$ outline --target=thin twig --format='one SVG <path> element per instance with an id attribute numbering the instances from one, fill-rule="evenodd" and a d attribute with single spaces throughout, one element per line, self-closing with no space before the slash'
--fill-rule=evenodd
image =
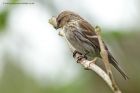
<path id="1" fill-rule="evenodd" d="M 79 63 L 84 66 L 84 67 L 93 71 L 97 73 L 108 85 L 114 93 L 121 93 L 121 92 L 117 86 L 116 83 L 113 83 L 115 82 L 113 78 L 113 80 L 112 82 L 112 78 L 109 77 L 109 76 L 105 71 L 95 64 L 94 63 L 93 61 L 90 61 L 84 58 L 82 58 L 77 62 Z M 64 37 L 64 38 L 68 44 L 72 52 L 74 52 L 76 50 L 67 39 L 64 32 L 63 33 L 63 29 L 60 33 L 59 31 L 59 35 Z M 54 20 L 54 16 L 52 21 L 50 18 L 49 23 L 52 24 L 54 26 L 56 23 L 55 18 Z M 105 52 L 101 55 L 104 56 L 104 53 L 105 55 L 105 57 L 103 57 L 103 62 L 104 61 L 108 61 L 107 56 L 108 58 L 107 53 L 106 55 L 105 53 Z M 100 46 L 103 46 L 103 44 L 102 40 L 100 36 L 100 33 L 97 35 L 99 40 L 101 44 Z M 77 53 L 76 53 L 74 57 L 77 61 L 79 59 L 77 58 L 81 56 L 81 54 Z M 105 50 L 104 47 L 101 47 L 101 50 L 104 51 Z M 111 74 L 112 76 L 112 71 Z M 115 84 L 115 87 L 114 85 Z"/>
<path id="2" fill-rule="evenodd" d="M 107 72 L 107 74 L 108 74 L 110 78 L 112 83 L 113 91 L 116 93 L 121 93 L 121 92 L 117 85 L 115 81 L 111 70 L 109 61 L 108 56 L 108 54 L 106 50 L 103 42 L 101 36 L 101 30 L 99 26 L 96 26 L 95 29 L 95 31 L 97 35 L 100 46 L 101 52 L 100 52 L 102 59 L 103 63 L 104 62 Z"/>

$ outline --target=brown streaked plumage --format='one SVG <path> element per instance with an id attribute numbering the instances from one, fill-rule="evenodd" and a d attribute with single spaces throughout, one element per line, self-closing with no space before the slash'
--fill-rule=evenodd
<path id="1" fill-rule="evenodd" d="M 83 54 L 86 54 L 87 59 L 90 60 L 94 59 L 94 57 L 100 57 L 101 59 L 100 52 L 100 48 L 99 43 L 97 38 L 94 38 L 96 35 L 94 27 L 88 23 L 88 22 L 78 15 L 70 11 L 64 11 L 60 13 L 56 19 L 57 25 L 56 29 L 57 28 L 63 28 L 65 34 L 67 39 L 68 39 L 70 43 L 74 46 L 77 51 Z M 108 49 L 106 45 L 104 44 L 105 45 L 105 49 L 106 49 L 108 53 L 108 57 L 110 62 L 121 74 L 125 79 L 129 79 L 128 78 L 121 68 L 117 62 L 111 54 Z"/>

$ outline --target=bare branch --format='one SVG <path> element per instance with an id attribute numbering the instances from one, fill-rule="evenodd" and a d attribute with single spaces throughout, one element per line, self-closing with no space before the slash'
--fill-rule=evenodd
<path id="1" fill-rule="evenodd" d="M 103 42 L 101 36 L 101 30 L 99 26 L 96 26 L 95 29 L 95 31 L 97 35 L 100 46 L 101 52 L 100 52 L 102 59 L 103 63 L 104 62 L 107 72 L 108 75 L 112 83 L 113 91 L 116 93 L 121 93 L 121 92 L 116 83 L 113 76 L 110 66 L 109 59 L 108 58 L 108 54 L 106 50 Z"/>
<path id="2" fill-rule="evenodd" d="M 116 83 L 113 83 L 115 82 L 113 78 L 113 82 L 112 79 L 112 75 L 111 77 L 111 79 L 108 74 L 98 66 L 96 64 L 95 65 L 93 60 L 91 61 L 90 61 L 85 58 L 84 57 L 79 60 L 78 59 L 79 56 L 80 58 L 81 54 L 77 53 L 76 53 L 74 57 L 77 61 L 78 60 L 78 64 L 79 63 L 84 66 L 84 67 L 93 71 L 99 75 L 108 85 L 114 93 L 121 93 L 121 92 L 117 86 Z M 66 41 L 68 44 L 72 52 L 76 51 L 76 50 L 67 39 L 64 32 L 63 33 L 63 29 L 59 34 L 59 35 L 63 36 Z M 98 38 L 100 42 L 100 46 L 103 46 L 103 47 L 100 48 L 102 49 L 100 50 L 105 51 L 103 44 L 100 34 L 101 33 L 96 33 L 98 34 L 97 37 Z M 103 52 L 102 56 L 105 56 L 101 58 L 103 58 L 103 61 L 108 61 L 108 55 L 105 53 L 107 52 Z M 55 22 L 54 17 L 52 21 L 50 18 L 50 22 L 49 20 L 50 24 L 52 24 L 54 27 L 56 24 L 56 20 Z M 98 30 L 97 32 L 101 30 L 95 29 Z M 112 73 L 111 71 L 111 76 L 112 74 Z M 110 71 L 109 72 L 110 74 Z"/>

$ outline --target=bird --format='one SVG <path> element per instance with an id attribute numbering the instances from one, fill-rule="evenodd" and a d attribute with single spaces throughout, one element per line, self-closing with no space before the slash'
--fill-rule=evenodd
<path id="1" fill-rule="evenodd" d="M 56 25 L 54 25 L 54 28 L 57 29 L 61 28 L 64 32 L 67 39 L 70 43 L 76 50 L 78 52 L 85 55 L 88 60 L 91 60 L 96 57 L 101 58 L 100 51 L 101 51 L 99 43 L 98 38 L 94 38 L 98 36 L 97 35 L 95 32 L 95 29 L 89 22 L 84 19 L 79 15 L 71 11 L 62 11 L 56 18 Z M 107 52 L 110 65 L 111 64 L 117 69 L 124 78 L 124 79 L 128 79 L 128 77 L 122 69 L 118 63 L 109 51 L 109 50 L 103 40 L 104 47 L 105 45 L 105 49 Z"/>

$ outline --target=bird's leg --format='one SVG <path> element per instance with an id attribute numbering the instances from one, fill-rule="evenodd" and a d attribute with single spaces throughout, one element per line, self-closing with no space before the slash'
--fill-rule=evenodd
<path id="1" fill-rule="evenodd" d="M 87 53 L 83 55 L 83 54 L 78 51 L 75 50 L 73 53 L 73 57 L 75 57 L 77 53 L 81 55 L 77 57 L 77 61 L 75 62 L 79 63 L 81 59 L 85 58 L 86 59 L 87 59 L 86 55 Z"/>
<path id="2" fill-rule="evenodd" d="M 83 69 L 88 70 L 89 70 L 90 65 L 92 64 L 96 64 L 97 58 L 99 57 L 95 57 L 94 59 L 90 61 L 89 65 L 86 65 L 88 66 Z"/>

